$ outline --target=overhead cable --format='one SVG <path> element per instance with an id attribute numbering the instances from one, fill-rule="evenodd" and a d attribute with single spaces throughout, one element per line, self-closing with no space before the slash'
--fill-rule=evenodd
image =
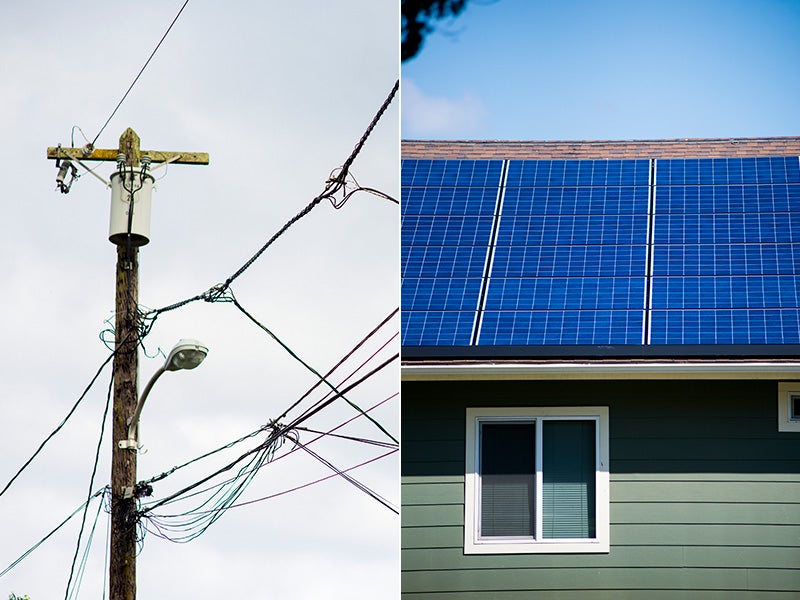
<path id="1" fill-rule="evenodd" d="M 371 331 L 360 341 L 336 364 L 325 374 L 326 378 L 331 376 L 336 369 L 338 368 L 370 339 L 387 323 L 400 311 L 396 308 Z M 304 399 L 314 390 L 322 384 L 322 379 L 320 379 L 304 394 L 293 404 L 282 413 L 276 420 L 281 420 Z"/>
<path id="2" fill-rule="evenodd" d="M 2 571 L 0 571 L 0 577 L 3 576 L 14 568 L 48 539 L 54 535 L 57 531 L 67 523 L 85 507 L 88 502 L 84 502 L 50 532 L 25 552 Z M 107 486 L 97 491 L 91 496 L 90 500 L 107 492 L 108 486 Z"/>
<path id="3" fill-rule="evenodd" d="M 142 482 L 148 485 L 162 480 L 179 470 L 218 453 L 231 448 L 238 444 L 256 436 L 262 432 L 269 429 L 270 425 L 265 425 L 235 440 L 174 467 Z M 338 368 L 384 326 L 398 312 L 396 308 L 380 323 L 361 340 L 333 367 L 326 373 L 325 377 L 330 377 L 334 372 Z M 274 421 L 279 422 L 293 409 L 315 389 L 321 385 L 321 381 L 316 381 L 298 400 L 294 402 Z M 377 353 L 373 353 L 367 360 L 363 362 L 355 369 L 338 385 L 341 385 L 347 381 L 356 373 L 370 360 L 375 357 Z M 395 393 L 387 398 L 367 409 L 367 413 L 399 394 Z M 358 414 L 328 432 L 332 432 L 362 415 Z M 358 383 L 362 383 L 378 371 L 374 370 L 366 377 L 362 377 Z M 390 342 L 386 342 L 378 350 L 382 349 Z"/>
<path id="4" fill-rule="evenodd" d="M 296 360 L 316 376 L 324 383 L 335 393 L 356 410 L 362 414 L 369 420 L 382 432 L 394 442 L 399 443 L 397 439 L 391 434 L 378 422 L 370 416 L 364 413 L 362 409 L 349 399 L 338 391 L 336 387 L 332 384 L 327 379 L 311 366 L 300 358 L 296 353 L 283 342 L 271 331 L 266 326 L 261 323 L 242 306 L 231 293 L 232 302 L 241 312 L 255 324 L 269 335 Z"/>
<path id="5" fill-rule="evenodd" d="M 296 445 L 323 464 L 354 486 L 397 514 L 399 514 L 397 507 L 364 484 L 357 480 L 347 472 L 340 470 L 327 460 L 309 448 L 305 445 L 300 443 L 297 439 L 290 438 Z"/>
<path id="6" fill-rule="evenodd" d="M 373 375 L 398 358 L 398 354 L 387 360 L 360 379 L 338 393 L 324 404 L 298 418 L 290 426 L 285 426 L 272 422 L 273 428 L 265 441 L 254 448 L 244 453 L 234 460 L 212 473 L 157 502 L 141 510 L 139 515 L 144 515 L 165 504 L 171 502 L 190 491 L 204 484 L 217 476 L 234 468 L 237 464 L 253 454 L 259 452 L 269 445 L 273 443 L 296 425 L 313 415 L 332 402 L 342 394 L 346 393 L 367 378 Z"/>
<path id="7" fill-rule="evenodd" d="M 232 282 L 248 269 L 266 250 L 294 224 L 306 215 L 323 200 L 330 198 L 343 187 L 345 179 L 350 167 L 362 149 L 366 141 L 395 96 L 399 88 L 398 80 L 381 106 L 342 167 L 337 178 L 328 181 L 322 192 L 305 207 L 287 222 L 249 259 L 234 273 L 226 279 L 224 283 L 215 286 L 200 294 L 158 309 L 151 310 L 145 316 L 147 324 L 141 337 L 145 336 L 159 315 L 182 307 L 190 303 L 201 300 L 208 302 L 229 301 L 225 295 Z"/>
<path id="8" fill-rule="evenodd" d="M 114 358 L 115 354 L 113 351 L 102 364 L 88 385 L 63 420 L 59 424 L 54 431 L 49 434 L 29 459 L 21 467 L 0 492 L 1 497 L 25 469 L 29 466 L 42 450 L 49 441 L 60 431 L 73 414 L 99 377 L 105 367 Z"/>
<path id="9" fill-rule="evenodd" d="M 399 449 L 399 445 L 380 441 L 340 435 L 333 433 L 361 416 L 357 414 L 325 432 L 296 426 L 296 431 L 305 431 L 318 435 L 304 444 L 308 446 L 325 437 L 333 437 L 395 450 Z M 251 437 L 267 429 L 267 425 L 223 447 L 180 465 L 150 479 L 139 483 L 147 485 L 156 482 L 172 474 L 177 470 L 209 456 L 214 452 L 231 447 L 235 444 Z M 233 477 L 200 490 L 180 496 L 174 501 L 183 500 L 223 486 L 233 481 L 237 477 Z M 372 411 L 392 399 L 397 397 L 400 393 L 395 393 L 370 407 L 366 412 Z M 268 464 L 272 464 L 277 461 L 283 459 L 297 451 L 297 447 L 294 447 L 286 453 L 274 457 Z"/>
<path id="10" fill-rule="evenodd" d="M 252 500 L 246 501 L 231 505 L 228 509 L 238 508 L 251 505 L 260 502 L 268 500 L 300 490 L 333 478 L 337 477 L 339 473 L 333 473 L 328 475 L 301 485 L 290 488 L 285 490 Z M 398 452 L 398 449 L 393 449 L 385 453 L 362 462 L 341 471 L 346 473 L 380 460 Z"/>
<path id="11" fill-rule="evenodd" d="M 85 526 L 89 503 L 94 489 L 94 481 L 96 474 L 100 456 L 105 429 L 106 422 L 111 402 L 114 380 L 113 375 L 110 379 L 107 395 L 107 398 L 101 424 L 99 438 L 95 454 L 93 466 L 88 489 L 88 495 L 80 528 L 77 541 L 65 594 L 65 600 L 69 600 L 73 594 L 70 590 L 75 572 L 75 567 L 81 545 L 82 538 Z M 94 531 L 94 526 L 93 526 L 89 542 L 87 542 L 87 553 Z M 79 573 L 83 573 L 83 568 L 79 568 Z M 76 588 L 79 588 L 80 584 L 78 581 Z M 77 589 L 72 591 L 77 595 Z M 95 526 L 97 521 L 97 517 L 95 517 Z"/>
<path id="12" fill-rule="evenodd" d="M 93 147 L 95 143 L 112 119 L 135 85 L 155 55 L 177 21 L 189 1 L 185 1 L 154 49 L 143 66 L 134 79 L 106 121 L 95 136 L 90 145 Z"/>

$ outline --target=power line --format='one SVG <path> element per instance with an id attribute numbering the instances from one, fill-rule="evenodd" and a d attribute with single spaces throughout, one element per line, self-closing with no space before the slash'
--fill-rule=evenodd
<path id="1" fill-rule="evenodd" d="M 79 566 L 75 586 L 69 596 L 68 600 L 72 599 L 73 600 L 77 599 L 83 579 L 89 555 L 100 514 L 103 507 L 102 499 L 98 504 L 94 519 Z M 104 599 L 105 595 L 102 596 Z"/>
<path id="2" fill-rule="evenodd" d="M 371 133 L 393 100 L 399 88 L 398 80 L 364 132 L 351 153 L 345 161 L 338 176 L 327 181 L 324 190 L 299 212 L 285 223 L 264 245 L 233 274 L 226 279 L 224 283 L 217 285 L 200 294 L 158 309 L 151 310 L 143 316 L 143 330 L 141 334 L 141 339 L 145 337 L 160 314 L 174 310 L 196 301 L 203 300 L 207 302 L 223 302 L 230 301 L 226 294 L 232 282 L 248 269 L 266 250 L 294 224 L 304 217 L 324 199 L 329 199 L 343 187 L 350 167 L 360 152 Z"/>
<path id="3" fill-rule="evenodd" d="M 116 354 L 112 352 L 102 364 L 88 385 L 65 417 L 57 427 L 44 440 L 33 454 L 23 465 L 0 492 L 1 497 L 25 469 L 29 466 L 42 450 L 49 441 L 60 431 L 73 414 L 99 377 L 103 370 L 113 358 Z"/>
<path id="4" fill-rule="evenodd" d="M 398 449 L 400 445 L 336 434 L 332 433 L 362 416 L 358 414 L 325 432 L 315 430 L 304 427 L 297 427 L 296 430 L 319 435 L 306 443 L 306 447 L 325 437 L 334 437 L 386 448 Z M 199 457 L 152 478 L 139 483 L 147 485 L 158 481 L 170 475 L 178 469 L 184 467 L 223 449 L 230 448 L 235 444 L 268 429 L 267 425 L 223 447 Z M 236 477 L 218 483 L 201 490 L 175 498 L 174 502 L 181 501 L 204 493 L 232 482 Z M 400 394 L 396 392 L 370 407 L 366 412 L 372 411 Z M 296 446 L 285 453 L 271 459 L 270 464 L 286 457 L 297 451 Z"/>
<path id="5" fill-rule="evenodd" d="M 347 353 L 344 357 L 325 374 L 326 378 L 331 376 L 336 369 L 338 368 L 350 357 L 368 341 L 387 323 L 400 311 L 397 307 Z M 281 420 L 304 399 L 314 390 L 322 384 L 321 378 L 302 396 L 279 416 L 276 420 Z M 352 376 L 367 362 L 376 355 L 374 353 L 356 369 L 350 376 Z M 347 381 L 348 377 L 338 384 L 340 385 Z M 381 350 L 386 344 L 380 347 Z"/>
<path id="6" fill-rule="evenodd" d="M 314 410 L 310 411 L 298 418 L 287 427 L 274 422 L 270 424 L 272 431 L 264 442 L 255 448 L 246 452 L 231 462 L 209 475 L 196 482 L 191 484 L 148 507 L 140 511 L 140 515 L 144 515 L 163 505 L 168 503 L 211 480 L 215 477 L 231 469 L 237 464 L 249 456 L 262 450 L 282 437 L 294 427 L 331 403 L 342 394 L 346 393 L 379 371 L 399 357 L 395 355 L 343 390 L 339 392 L 325 403 Z"/>
<path id="7" fill-rule="evenodd" d="M 113 375 L 110 380 L 107 394 L 107 398 L 103 414 L 98 443 L 95 454 L 94 462 L 90 479 L 87 499 L 75 550 L 65 594 L 65 600 L 69 600 L 70 596 L 70 589 L 81 544 L 83 534 L 85 526 L 89 503 L 92 496 L 92 491 L 94 487 L 94 480 L 96 475 L 105 428 L 108 413 L 111 402 L 114 380 Z M 94 526 L 93 526 L 90 540 L 94 532 Z M 95 524 L 96 526 L 97 517 L 95 517 Z M 78 569 L 82 572 L 82 568 Z M 79 587 L 80 583 L 76 585 Z"/>
<path id="8" fill-rule="evenodd" d="M 107 486 L 93 493 L 89 501 L 83 503 L 78 507 L 56 527 L 30 548 L 14 561 L 0 573 L 0 577 L 3 576 L 15 567 L 53 535 L 62 527 L 67 523 L 86 506 L 88 502 L 92 499 L 103 494 L 108 490 L 108 486 Z"/>
<path id="9" fill-rule="evenodd" d="M 265 466 L 294 452 L 300 447 L 326 466 L 391 510 L 397 512 L 396 506 L 361 482 L 336 467 L 332 463 L 315 452 L 311 451 L 308 446 L 328 434 L 353 441 L 369 443 L 373 441 L 347 436 L 338 436 L 330 433 L 363 415 L 356 415 L 326 433 L 322 433 L 307 443 L 303 444 L 286 430 L 273 422 L 273 434 L 278 434 L 277 439 L 272 433 L 266 442 L 253 449 L 250 453 L 261 450 L 269 443 L 271 447 L 271 454 L 266 461 L 256 457 L 240 468 L 236 476 L 224 481 L 213 485 L 205 489 L 187 493 L 188 488 L 141 511 L 140 516 L 144 517 L 155 535 L 176 543 L 188 542 L 199 536 L 229 508 L 240 505 L 235 502 L 254 479 L 257 472 Z M 214 489 L 218 490 L 199 505 L 183 512 L 172 514 L 157 514 L 152 511 L 159 506 L 176 503 L 208 492 Z M 273 456 L 277 446 L 274 441 L 285 437 L 291 439 L 296 445 L 288 453 L 277 456 Z M 375 444 L 391 448 L 383 456 L 387 456 L 399 450 L 399 445 L 391 446 L 382 441 Z M 396 392 L 368 409 L 372 410 L 398 395 Z M 248 453 L 245 453 L 231 465 L 241 461 Z M 208 476 L 203 482 L 209 481 Z"/>
<path id="10" fill-rule="evenodd" d="M 291 440 L 299 447 L 323 464 L 332 470 L 335 474 L 340 476 L 351 484 L 397 514 L 399 514 L 398 508 L 364 484 L 360 482 L 346 472 L 338 469 L 329 461 L 307 447 L 307 445 L 302 444 L 297 440 Z"/>
<path id="11" fill-rule="evenodd" d="M 251 505 L 259 502 L 268 500 L 297 491 L 333 478 L 339 476 L 336 472 L 324 477 L 267 496 L 231 505 L 228 509 L 237 508 Z M 343 472 L 349 472 L 377 461 L 396 453 L 399 449 L 392 449 L 390 451 L 362 462 L 341 471 Z"/>
<path id="12" fill-rule="evenodd" d="M 165 471 L 142 482 L 148 485 L 162 480 L 171 475 L 175 472 L 199 461 L 218 453 L 231 448 L 240 443 L 254 437 L 264 431 L 268 431 L 271 425 L 265 425 L 233 441 Z M 361 348 L 385 325 L 399 312 L 395 309 L 367 334 L 326 373 L 324 377 L 329 377 L 340 367 L 357 351 Z M 294 402 L 272 422 L 279 422 L 303 400 L 323 383 L 318 379 L 300 398 Z M 340 387 L 358 372 L 397 336 L 396 332 L 389 340 L 381 345 L 378 350 L 359 365 L 345 378 L 339 383 Z M 367 409 L 367 413 L 397 395 L 397 392 L 379 403 Z M 333 429 L 331 431 L 335 430 L 357 418 L 359 414 Z M 361 383 L 366 379 L 362 378 Z"/>
<path id="13" fill-rule="evenodd" d="M 385 448 L 395 448 L 399 447 L 397 444 L 364 438 L 349 436 L 316 430 L 305 427 L 297 427 L 296 430 L 306 431 L 309 433 L 319 434 L 313 441 L 325 437 L 329 437 L 372 445 L 373 445 Z"/>
<path id="14" fill-rule="evenodd" d="M 92 141 L 90 145 L 93 146 L 99 137 L 110 122 L 137 82 L 151 61 L 185 8 L 190 0 L 185 0 L 177 14 L 148 58 L 144 65 L 134 79 L 123 96 L 99 131 Z"/>
<path id="15" fill-rule="evenodd" d="M 266 326 L 261 323 L 242 306 L 231 292 L 230 296 L 234 305 L 248 318 L 256 325 L 269 335 L 294 358 L 315 375 L 335 393 L 356 410 L 361 413 L 377 427 L 382 432 L 394 442 L 399 443 L 397 439 L 388 432 L 383 426 L 370 416 L 363 412 L 361 408 L 338 391 L 336 387 L 328 381 L 325 377 L 304 361 L 272 332 Z"/>

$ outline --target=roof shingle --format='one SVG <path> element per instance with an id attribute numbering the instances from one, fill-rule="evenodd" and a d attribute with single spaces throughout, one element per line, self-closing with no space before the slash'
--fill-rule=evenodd
<path id="1" fill-rule="evenodd" d="M 401 147 L 402 157 L 406 159 L 543 159 L 547 160 L 572 159 L 685 158 L 747 157 L 768 156 L 800 156 L 800 137 L 770 137 L 766 138 L 716 138 L 612 141 L 607 140 L 591 141 L 499 141 L 495 140 L 465 141 L 438 141 L 404 140 Z"/>

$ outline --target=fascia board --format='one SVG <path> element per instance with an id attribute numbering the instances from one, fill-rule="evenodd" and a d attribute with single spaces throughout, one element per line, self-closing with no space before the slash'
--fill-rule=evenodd
<path id="1" fill-rule="evenodd" d="M 800 379 L 800 362 L 731 361 L 720 363 L 640 362 L 628 362 L 609 364 L 586 362 L 501 363 L 439 364 L 405 364 L 401 366 L 401 380 L 407 381 L 519 379 L 523 380 L 538 379 L 542 380 L 575 379 L 595 380 L 600 379 L 637 379 L 641 380 L 656 379 L 710 379 L 729 380 L 733 379 L 748 380 L 791 380 Z"/>

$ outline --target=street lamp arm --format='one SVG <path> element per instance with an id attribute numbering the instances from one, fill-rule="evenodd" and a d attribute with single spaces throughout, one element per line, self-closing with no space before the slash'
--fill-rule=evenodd
<path id="1" fill-rule="evenodd" d="M 158 379 L 167 370 L 164 365 L 158 369 L 147 383 L 137 404 L 134 413 L 128 420 L 128 442 L 133 442 L 135 447 L 138 442 L 136 434 L 141 413 L 143 409 L 146 400 L 154 384 Z"/>
<path id="2" fill-rule="evenodd" d="M 196 340 L 182 339 L 171 350 L 163 366 L 158 369 L 147 383 L 131 417 L 127 421 L 128 428 L 126 440 L 120 440 L 118 444 L 120 448 L 138 450 L 139 446 L 138 439 L 138 423 L 146 400 L 153 386 L 160 376 L 166 371 L 189 370 L 196 368 L 204 359 L 207 354 L 208 349 Z"/>

